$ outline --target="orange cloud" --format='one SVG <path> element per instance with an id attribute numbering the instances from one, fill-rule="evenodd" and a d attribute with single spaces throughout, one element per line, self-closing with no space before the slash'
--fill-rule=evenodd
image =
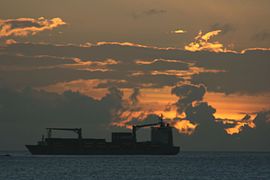
<path id="1" fill-rule="evenodd" d="M 193 134 L 195 130 L 198 125 L 191 122 L 192 121 L 186 120 L 180 120 L 173 124 L 173 127 L 177 129 L 179 133 L 185 134 L 187 135 L 191 135 Z"/>
<path id="2" fill-rule="evenodd" d="M 112 42 L 100 41 L 102 42 L 98 42 L 95 44 L 99 46 L 102 45 L 113 45 L 128 46 L 139 47 L 148 48 L 152 46 L 148 46 L 134 43 L 128 42 Z"/>
<path id="3" fill-rule="evenodd" d="M 234 134 L 238 134 L 242 131 L 245 126 L 248 126 L 250 128 L 255 128 L 256 126 L 254 122 L 254 118 L 253 118 L 249 115 L 248 114 L 240 120 L 236 120 L 222 119 L 223 123 L 228 124 L 234 124 L 235 126 L 228 128 L 227 128 L 224 130 L 228 133 L 227 134 L 233 135 Z"/>
<path id="4" fill-rule="evenodd" d="M 123 120 L 125 121 L 113 122 L 111 124 L 112 126 L 121 127 L 127 128 L 128 129 L 132 129 L 132 125 L 130 125 L 126 124 L 130 122 L 127 120 Z"/>
<path id="5" fill-rule="evenodd" d="M 213 37 L 218 35 L 221 31 L 222 30 L 214 30 L 216 31 L 212 31 L 205 34 L 201 33 L 203 32 L 201 30 L 196 37 L 194 42 L 192 42 L 184 47 L 185 49 L 186 50 L 195 52 L 196 51 L 203 51 L 201 50 L 216 52 L 225 52 L 229 51 L 225 49 L 223 44 L 219 43 L 218 41 L 214 42 L 209 42 L 209 40 Z"/>
<path id="6" fill-rule="evenodd" d="M 243 54 L 249 51 L 257 51 L 255 50 L 262 51 L 270 51 L 270 48 L 248 48 L 241 51 L 242 55 Z"/>
<path id="7" fill-rule="evenodd" d="M 17 42 L 13 39 L 9 39 L 5 41 L 5 44 L 8 45 L 16 44 Z"/>
<path id="8" fill-rule="evenodd" d="M 239 134 L 243 129 L 246 125 L 247 126 L 251 128 L 255 128 L 256 126 L 254 122 L 250 121 L 251 122 L 237 122 L 235 126 L 234 127 L 225 129 L 226 133 L 231 135 L 235 134 Z"/>
<path id="9" fill-rule="evenodd" d="M 97 43 L 93 45 L 88 43 L 85 45 L 84 46 L 86 47 L 93 46 L 97 45 L 95 46 L 109 45 L 113 45 L 126 46 L 135 47 L 148 48 L 162 50 L 176 50 L 177 48 L 168 47 L 166 48 L 159 47 L 153 46 L 144 45 L 130 42 L 114 42 L 100 41 L 102 42 L 97 42 Z"/>
<path id="10" fill-rule="evenodd" d="M 0 19 L 0 38 L 2 37 L 15 36 L 23 36 L 34 35 L 39 32 L 46 30 L 51 30 L 59 26 L 67 24 L 60 18 L 45 19 L 44 17 L 41 17 L 37 19 L 31 18 L 24 18 L 12 19 L 8 19 L 4 20 Z"/>
<path id="11" fill-rule="evenodd" d="M 171 31 L 171 33 L 176 34 L 182 34 L 187 32 L 187 31 L 180 29 L 176 29 L 178 30 Z"/>
<path id="12" fill-rule="evenodd" d="M 134 124 L 134 122 L 131 122 L 135 120 L 138 121 L 135 123 L 141 122 L 139 121 L 144 121 L 144 120 L 147 116 L 149 114 L 141 111 L 133 111 L 127 110 L 129 111 L 125 111 L 120 114 L 118 118 L 121 120 L 115 121 L 111 123 L 112 126 L 123 127 L 128 129 L 132 129 L 132 124 Z"/>

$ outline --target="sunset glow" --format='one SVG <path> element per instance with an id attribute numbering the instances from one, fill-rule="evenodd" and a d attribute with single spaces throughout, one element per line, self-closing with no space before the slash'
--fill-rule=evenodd
<path id="1" fill-rule="evenodd" d="M 234 1 L 229 3 L 224 0 L 218 1 L 208 0 L 202 1 L 141 1 L 78 1 L 70 2 L 56 1 L 52 4 L 44 1 L 42 6 L 33 0 L 15 2 L 11 1 L 2 2 L 0 15 L 0 117 L 1 123 L 0 136 L 6 147 L 17 146 L 21 143 L 35 137 L 37 132 L 47 127 L 71 127 L 86 128 L 85 136 L 109 139 L 109 132 L 132 132 L 132 126 L 148 124 L 155 126 L 171 128 L 175 142 L 193 150 L 227 150 L 270 149 L 270 145 L 265 137 L 270 136 L 270 41 L 269 20 L 265 17 L 270 17 L 269 1 Z M 152 129 L 146 125 L 141 132 L 142 139 L 147 137 L 144 133 Z"/>

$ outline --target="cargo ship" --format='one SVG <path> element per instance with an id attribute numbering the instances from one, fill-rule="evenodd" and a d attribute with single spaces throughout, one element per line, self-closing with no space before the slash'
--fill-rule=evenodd
<path id="1" fill-rule="evenodd" d="M 41 141 L 40 141 L 35 145 L 25 145 L 32 155 L 38 155 L 175 155 L 179 153 L 180 147 L 174 146 L 173 143 L 172 127 L 164 122 L 161 116 L 160 121 L 156 123 L 147 124 L 139 125 L 134 125 L 132 128 L 132 132 L 113 132 L 111 138 L 111 142 L 106 142 L 106 139 L 82 138 L 82 128 L 46 128 L 47 132 L 47 138 L 42 137 Z M 141 128 L 145 128 L 147 127 L 151 127 L 151 141 L 137 142 L 136 135 L 137 130 Z M 71 131 L 75 132 L 79 136 L 76 138 L 58 138 L 52 137 L 52 131 Z"/>

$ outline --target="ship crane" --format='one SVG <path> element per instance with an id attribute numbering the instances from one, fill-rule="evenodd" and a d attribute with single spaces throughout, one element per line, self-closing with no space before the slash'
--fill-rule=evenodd
<path id="1" fill-rule="evenodd" d="M 78 134 L 78 139 L 82 139 L 82 129 L 80 128 L 46 128 L 47 130 L 47 137 L 50 138 L 52 137 L 52 133 L 53 129 L 55 132 L 56 130 L 61 131 L 72 131 Z"/>
<path id="2" fill-rule="evenodd" d="M 163 116 L 161 113 L 161 116 L 159 118 L 160 121 L 156 123 L 145 124 L 141 125 L 133 125 L 132 128 L 132 132 L 135 143 L 136 141 L 136 131 L 141 128 L 148 127 L 150 127 L 160 125 L 160 127 L 165 127 L 165 124 L 163 120 Z"/>

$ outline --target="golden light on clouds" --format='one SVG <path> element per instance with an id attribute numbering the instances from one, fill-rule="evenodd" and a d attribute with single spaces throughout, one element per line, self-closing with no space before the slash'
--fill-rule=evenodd
<path id="1" fill-rule="evenodd" d="M 251 128 L 255 128 L 256 126 L 254 122 L 246 123 L 241 122 L 237 122 L 235 126 L 230 128 L 225 129 L 226 133 L 231 135 L 236 134 L 238 134 L 243 130 L 244 126 L 247 126 Z"/>
<path id="2" fill-rule="evenodd" d="M 217 93 L 207 92 L 203 100 L 207 102 L 217 110 L 214 116 L 218 119 L 222 119 L 223 123 L 231 126 L 224 130 L 229 134 L 236 134 L 241 132 L 244 127 L 254 128 L 255 124 L 253 121 L 255 117 L 254 112 L 258 112 L 262 110 L 266 107 L 270 107 L 269 98 L 270 94 L 252 95 L 244 95 L 234 94 L 226 95 L 223 93 Z M 139 98 L 139 109 L 127 110 L 126 112 L 122 112 L 121 116 L 121 121 L 112 122 L 111 125 L 120 127 L 131 128 L 131 123 L 133 118 L 137 118 L 139 121 L 145 118 L 149 114 L 156 114 L 158 115 L 163 114 L 165 119 L 172 119 L 177 118 L 180 120 L 167 122 L 177 129 L 179 133 L 190 135 L 195 131 L 198 125 L 186 119 L 185 116 L 180 116 L 176 111 L 175 107 L 171 106 L 178 100 L 175 96 L 171 95 L 171 87 L 167 86 L 158 89 L 156 88 L 142 88 L 140 97 Z M 107 92 L 107 88 L 95 88 L 100 83 L 106 83 L 106 80 L 100 80 L 96 79 L 90 80 L 84 80 L 82 79 L 69 82 L 60 83 L 40 88 L 49 91 L 61 93 L 66 90 L 78 91 L 89 96 L 99 99 L 103 97 Z M 129 88 L 123 88 L 124 96 L 123 98 L 127 99 L 133 91 Z M 252 116 L 248 119 L 243 121 L 243 117 L 246 113 Z M 136 63 L 145 63 L 143 60 Z M 110 61 L 108 62 L 115 63 L 114 61 Z"/>
<path id="3" fill-rule="evenodd" d="M 165 48 L 161 47 L 153 46 L 140 44 L 136 43 L 128 42 L 120 42 L 114 41 L 116 42 L 111 41 L 113 42 L 107 41 L 99 41 L 101 42 L 97 42 L 96 45 L 95 43 L 94 46 L 111 45 L 127 46 L 134 47 L 148 48 L 162 50 L 167 50 L 176 49 L 178 48 L 166 47 Z M 85 45 L 81 45 L 87 47 L 92 46 L 93 46 L 93 45 L 94 44 L 87 44 Z"/>
<path id="4" fill-rule="evenodd" d="M 241 51 L 242 54 L 246 53 L 248 51 L 257 51 L 255 50 L 264 51 L 270 51 L 270 48 L 262 48 L 256 47 L 258 48 L 248 48 Z"/>
<path id="5" fill-rule="evenodd" d="M 201 31 L 195 39 L 197 40 L 201 38 L 202 39 L 206 41 L 207 41 L 211 38 L 218 35 L 221 31 L 222 30 L 214 30 L 216 31 L 212 31 L 207 33 L 203 35 L 202 36 L 202 32 Z"/>
<path id="6" fill-rule="evenodd" d="M 128 129 L 132 129 L 132 125 L 127 124 L 131 121 L 128 119 L 126 119 L 122 121 L 116 121 L 111 123 L 112 126 L 121 127 L 127 128 Z"/>
<path id="7" fill-rule="evenodd" d="M 224 45 L 221 43 L 217 41 L 213 42 L 209 42 L 209 40 L 213 37 L 218 35 L 221 31 L 222 30 L 214 30 L 216 31 L 212 31 L 205 34 L 201 33 L 203 32 L 201 30 L 195 38 L 195 41 L 188 44 L 189 45 L 184 46 L 185 50 L 192 51 L 192 52 L 206 50 L 204 51 L 219 52 L 225 52 Z"/>
<path id="8" fill-rule="evenodd" d="M 224 130 L 228 133 L 227 134 L 233 135 L 234 134 L 238 134 L 242 131 L 245 126 L 249 127 L 250 128 L 255 128 L 256 126 L 256 124 L 254 122 L 255 115 L 249 116 L 251 115 L 247 115 L 240 120 L 224 120 L 223 124 L 234 124 L 234 126 L 229 128 L 227 128 Z"/>
<path id="9" fill-rule="evenodd" d="M 41 17 L 36 19 L 32 18 L 24 18 L 12 19 L 8 19 L 4 20 L 0 19 L 0 28 L 1 26 L 0 34 L 0 38 L 2 37 L 15 36 L 23 36 L 34 35 L 39 32 L 47 30 L 51 30 L 59 26 L 65 25 L 66 24 L 62 19 L 57 17 L 56 18 L 48 19 L 43 18 L 45 17 Z"/>
<path id="10" fill-rule="evenodd" d="M 141 47 L 145 48 L 150 47 L 145 45 L 139 44 L 128 42 L 112 42 L 100 41 L 102 42 L 98 42 L 95 44 L 99 46 L 102 45 L 113 45 L 128 46 Z"/>
<path id="11" fill-rule="evenodd" d="M 179 133 L 181 133 L 187 135 L 191 135 L 193 134 L 195 130 L 198 125 L 191 122 L 192 121 L 186 120 L 180 120 L 173 124 L 173 127 L 177 129 Z"/>

